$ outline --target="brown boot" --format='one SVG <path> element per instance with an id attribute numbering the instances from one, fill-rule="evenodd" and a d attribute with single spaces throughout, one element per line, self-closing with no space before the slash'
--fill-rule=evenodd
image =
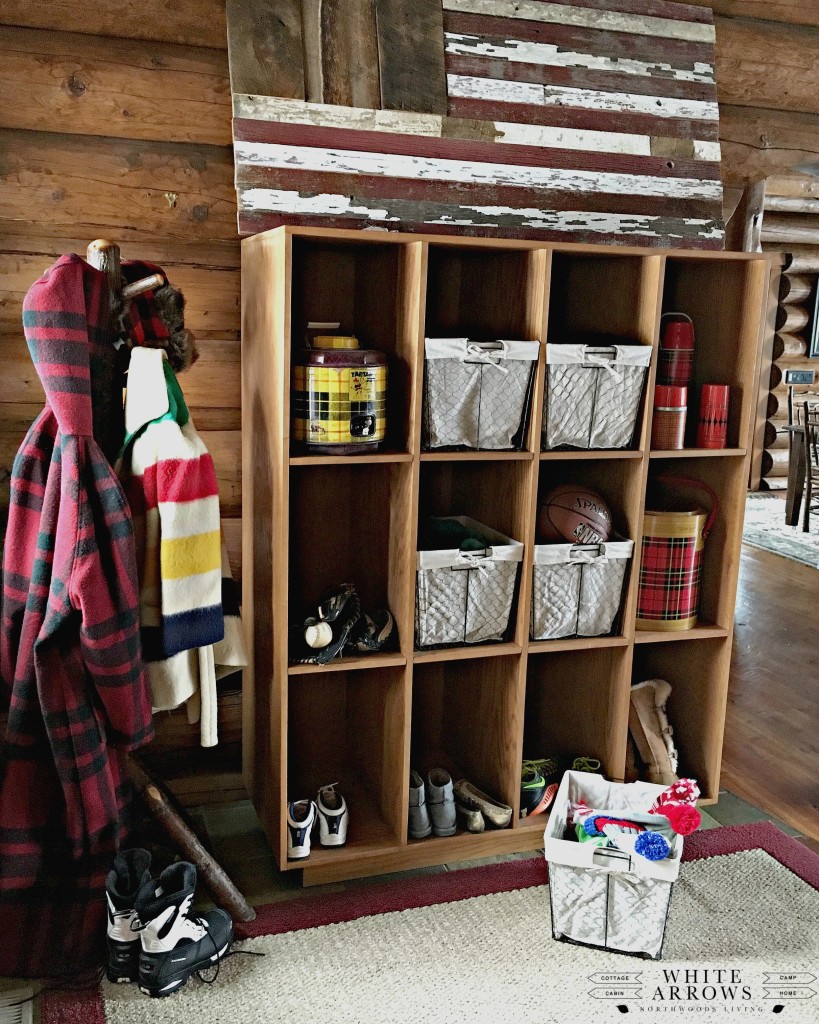
<path id="1" fill-rule="evenodd" d="M 629 727 L 641 759 L 647 765 L 648 782 L 668 786 L 677 780 L 677 771 L 678 756 L 672 740 L 672 730 L 665 711 L 665 706 L 671 691 L 671 685 L 663 679 L 653 679 L 636 684 L 631 688 L 629 718 Z"/>

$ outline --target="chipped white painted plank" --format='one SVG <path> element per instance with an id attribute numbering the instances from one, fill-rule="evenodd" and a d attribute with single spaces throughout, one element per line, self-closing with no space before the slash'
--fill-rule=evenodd
<path id="1" fill-rule="evenodd" d="M 462 160 L 354 151 L 265 143 L 252 143 L 237 141 L 234 147 L 235 162 L 289 170 L 408 178 L 422 181 L 463 182 L 569 192 L 589 192 L 721 201 L 722 187 L 720 181 L 704 181 L 694 178 L 670 178 L 636 174 L 595 172 Z"/>
<path id="2" fill-rule="evenodd" d="M 452 97 L 475 99 L 497 103 L 525 104 L 550 107 L 574 107 L 599 111 L 646 114 L 661 117 L 716 121 L 718 117 L 718 103 L 642 95 L 545 85 L 454 74 L 447 74 L 448 94 Z"/>
<path id="3" fill-rule="evenodd" d="M 574 7 L 537 0 L 443 0 L 443 10 L 549 23 L 600 30 L 620 32 L 711 44 L 715 43 L 715 30 L 713 25 L 594 9 Z"/>
<path id="4" fill-rule="evenodd" d="M 320 217 L 360 217 L 371 221 L 392 222 L 411 221 L 430 224 L 491 227 L 511 226 L 560 232 L 571 231 L 590 231 L 603 234 L 639 234 L 657 237 L 688 237 L 695 235 L 704 239 L 722 238 L 722 231 L 714 221 L 701 218 L 679 218 L 629 214 L 594 213 L 577 211 L 546 211 L 533 208 L 518 209 L 505 206 L 465 205 L 446 207 L 400 200 L 378 200 L 367 201 L 335 194 L 301 195 L 298 191 L 263 188 L 250 188 L 240 192 L 240 208 L 247 212 L 263 212 Z M 425 211 L 436 215 L 425 216 Z"/>
<path id="5" fill-rule="evenodd" d="M 233 117 L 309 125 L 320 127 L 382 132 L 433 137 L 441 137 L 442 115 L 399 111 L 377 110 L 320 103 L 306 103 L 300 100 L 241 94 L 233 94 Z"/>
<path id="6" fill-rule="evenodd" d="M 234 116 L 260 121 L 302 125 L 319 128 L 372 131 L 421 137 L 488 141 L 505 144 L 631 155 L 650 155 L 652 138 L 646 135 L 545 126 L 508 122 L 444 118 L 438 115 L 415 114 L 308 103 L 296 100 L 236 94 L 234 98 Z M 697 159 L 708 161 L 720 161 L 719 144 L 703 141 L 694 141 L 694 152 Z"/>
<path id="7" fill-rule="evenodd" d="M 475 35 L 445 32 L 445 48 L 448 53 L 500 59 L 521 63 L 563 67 L 579 67 L 594 70 L 624 73 L 647 77 L 662 77 L 679 81 L 690 81 L 714 84 L 714 65 L 706 62 L 692 62 L 690 68 L 677 68 L 666 62 L 659 61 L 650 63 L 626 58 L 612 58 L 562 49 L 555 45 L 522 40 L 505 40 L 499 43 L 490 43 Z"/>

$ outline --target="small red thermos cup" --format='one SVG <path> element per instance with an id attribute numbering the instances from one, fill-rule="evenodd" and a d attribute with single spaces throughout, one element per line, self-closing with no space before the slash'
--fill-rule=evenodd
<path id="1" fill-rule="evenodd" d="M 651 448 L 655 450 L 676 450 L 683 449 L 684 445 L 687 405 L 687 388 L 678 386 L 655 385 L 651 439 Z"/>
<path id="2" fill-rule="evenodd" d="M 696 447 L 708 449 L 721 449 L 727 447 L 727 430 L 730 389 L 728 385 L 706 384 L 701 388 L 699 417 L 696 436 Z"/>
<path id="3" fill-rule="evenodd" d="M 662 318 L 660 343 L 656 383 L 662 385 L 687 387 L 691 381 L 693 369 L 694 347 L 694 329 L 692 319 L 685 313 L 667 313 Z"/>

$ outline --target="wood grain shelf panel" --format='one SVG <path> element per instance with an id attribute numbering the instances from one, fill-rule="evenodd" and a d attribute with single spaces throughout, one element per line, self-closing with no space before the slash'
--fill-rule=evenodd
<path id="1" fill-rule="evenodd" d="M 439 649 L 424 651 L 414 651 L 413 656 L 414 664 L 438 663 L 458 660 L 477 659 L 520 654 L 522 649 L 519 644 L 512 642 Z"/>
<path id="2" fill-rule="evenodd" d="M 670 631 L 636 630 L 634 640 L 635 644 L 651 644 L 690 640 L 722 638 L 729 636 L 729 629 L 712 624 L 702 623 L 688 630 Z"/>
<path id="3" fill-rule="evenodd" d="M 535 455 L 529 451 L 488 451 L 480 450 L 478 451 L 426 451 L 421 453 L 420 458 L 421 462 L 488 461 L 532 461 Z"/>
<path id="4" fill-rule="evenodd" d="M 530 830 L 538 829 L 542 832 L 545 831 L 549 818 L 549 813 L 541 813 L 533 815 L 529 815 L 523 818 L 518 818 L 516 827 L 519 829 Z"/>
<path id="5" fill-rule="evenodd" d="M 539 456 L 540 461 L 593 460 L 638 460 L 643 458 L 643 452 L 639 450 L 557 450 L 541 452 Z"/>
<path id="6" fill-rule="evenodd" d="M 729 457 L 746 457 L 746 449 L 742 448 L 710 449 L 686 448 L 679 450 L 651 450 L 649 457 L 653 460 Z"/>
<path id="7" fill-rule="evenodd" d="M 344 671 L 369 670 L 405 666 L 407 662 L 405 655 L 397 653 L 381 653 L 365 654 L 360 656 L 337 658 L 324 665 L 306 664 L 293 664 L 288 667 L 288 676 L 312 675 L 318 673 L 328 673 Z"/>
<path id="8" fill-rule="evenodd" d="M 290 466 L 352 465 L 359 464 L 385 464 L 411 462 L 414 457 L 408 452 L 380 451 L 375 453 L 364 453 L 347 456 L 325 455 L 290 455 L 289 462 Z"/>
<path id="9" fill-rule="evenodd" d="M 625 647 L 630 643 L 628 637 L 619 634 L 619 636 L 562 638 L 553 640 L 537 641 L 530 641 L 528 648 L 529 654 L 546 654 L 554 652 L 577 650 L 586 650 L 598 648 Z"/>

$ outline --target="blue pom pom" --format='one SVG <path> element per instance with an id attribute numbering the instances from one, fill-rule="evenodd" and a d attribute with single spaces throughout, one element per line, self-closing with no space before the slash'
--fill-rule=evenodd
<path id="1" fill-rule="evenodd" d="M 586 834 L 592 837 L 604 836 L 604 833 L 597 829 L 595 815 L 590 815 L 584 819 L 583 826 Z"/>
<path id="2" fill-rule="evenodd" d="M 640 855 L 651 861 L 656 861 L 667 858 L 671 851 L 670 845 L 664 836 L 655 832 L 646 831 L 638 836 L 635 842 L 635 852 Z"/>

